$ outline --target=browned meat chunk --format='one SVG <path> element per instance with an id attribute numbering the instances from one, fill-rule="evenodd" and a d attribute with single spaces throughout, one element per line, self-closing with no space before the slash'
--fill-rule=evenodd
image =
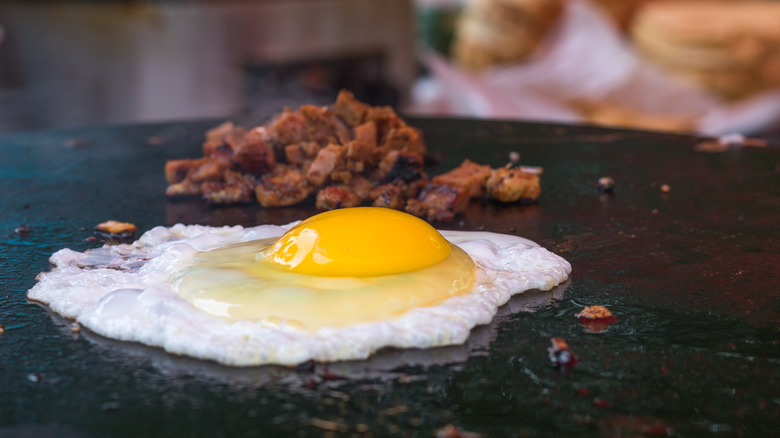
<path id="1" fill-rule="evenodd" d="M 361 201 L 366 201 L 371 199 L 371 191 L 374 189 L 375 185 L 373 182 L 366 178 L 361 176 L 354 176 L 349 184 L 349 188 L 358 196 Z"/>
<path id="2" fill-rule="evenodd" d="M 377 138 L 384 138 L 384 137 L 390 129 L 406 126 L 405 122 L 399 117 L 391 107 L 383 106 L 385 107 L 369 107 L 365 121 L 374 121 L 377 127 Z"/>
<path id="3" fill-rule="evenodd" d="M 315 187 L 322 186 L 327 180 L 330 173 L 334 171 L 341 160 L 344 153 L 344 147 L 333 144 L 330 144 L 318 152 L 317 156 L 307 171 L 306 177 L 310 184 Z"/>
<path id="4" fill-rule="evenodd" d="M 365 145 L 372 148 L 376 148 L 378 144 L 377 127 L 375 122 L 370 121 L 357 126 L 354 129 L 355 140 L 360 142 Z"/>
<path id="5" fill-rule="evenodd" d="M 218 181 L 222 180 L 224 172 L 232 167 L 231 163 L 225 160 L 209 158 L 205 158 L 197 165 L 192 167 L 187 176 L 187 180 L 196 183 L 207 181 Z"/>
<path id="6" fill-rule="evenodd" d="M 166 181 L 170 184 L 178 183 L 184 180 L 192 168 L 201 164 L 204 159 L 181 159 L 179 160 L 167 160 L 165 166 L 165 173 Z"/>
<path id="7" fill-rule="evenodd" d="M 384 151 L 399 150 L 420 154 L 421 155 L 425 153 L 425 146 L 419 131 L 409 126 L 389 129 L 383 138 L 379 147 Z"/>
<path id="8" fill-rule="evenodd" d="M 394 183 L 389 183 L 379 186 L 372 190 L 370 195 L 373 200 L 373 206 L 380 207 L 384 207 L 396 209 L 404 209 L 407 202 L 407 198 L 401 182 Z"/>
<path id="9" fill-rule="evenodd" d="M 338 95 L 334 107 L 335 114 L 348 124 L 354 126 L 362 124 L 370 107 L 366 104 L 357 100 L 351 92 L 345 90 L 341 90 Z"/>
<path id="10" fill-rule="evenodd" d="M 316 208 L 323 210 L 330 210 L 342 208 L 354 207 L 360 205 L 361 201 L 357 194 L 348 188 L 340 186 L 328 186 L 319 191 L 316 198 Z"/>
<path id="11" fill-rule="evenodd" d="M 323 145 L 331 143 L 342 144 L 349 141 L 351 138 L 349 131 L 342 121 L 338 119 L 333 111 L 326 107 L 310 105 L 303 105 L 300 110 L 306 124 L 309 139 Z"/>
<path id="12" fill-rule="evenodd" d="M 407 182 L 412 182 L 424 177 L 423 169 L 424 165 L 424 160 L 422 156 L 416 153 L 394 150 L 387 153 L 378 165 L 377 174 L 377 180 L 384 182 L 391 182 L 397 180 Z"/>
<path id="13" fill-rule="evenodd" d="M 227 171 L 224 175 L 224 182 L 211 181 L 201 184 L 201 191 L 204 198 L 210 203 L 221 204 L 248 203 L 254 199 L 254 189 L 256 182 L 255 178 L 251 175 L 241 173 L 232 171 Z"/>
<path id="14" fill-rule="evenodd" d="M 514 202 L 522 199 L 529 200 L 537 200 L 541 192 L 540 181 L 538 175 L 525 172 L 519 169 L 515 169 L 500 168 L 492 171 L 491 175 L 486 182 L 486 188 L 488 197 L 503 202 Z"/>
<path id="15" fill-rule="evenodd" d="M 234 151 L 234 161 L 238 166 L 241 171 L 259 176 L 271 170 L 275 163 L 275 156 L 272 146 L 266 141 L 267 133 L 265 127 L 257 127 L 248 132 Z"/>
<path id="16" fill-rule="evenodd" d="M 269 128 L 269 134 L 274 141 L 282 145 L 286 145 L 292 143 L 296 143 L 309 140 L 308 135 L 308 131 L 305 120 L 299 111 L 284 110 L 277 118 L 270 123 Z"/>
<path id="17" fill-rule="evenodd" d="M 192 196 L 201 194 L 200 188 L 200 184 L 194 183 L 188 180 L 183 180 L 183 181 L 169 185 L 166 189 L 166 195 L 169 197 Z"/>
<path id="18" fill-rule="evenodd" d="M 288 145 L 284 147 L 285 154 L 285 158 L 288 164 L 297 165 L 302 165 L 314 159 L 321 148 L 316 142 L 301 142 Z"/>
<path id="19" fill-rule="evenodd" d="M 304 200 L 314 191 L 307 183 L 306 179 L 300 170 L 295 168 L 277 166 L 277 169 L 274 174 L 266 175 L 255 188 L 255 195 L 258 201 L 263 207 L 282 206 L 288 206 L 296 204 Z"/>
<path id="20" fill-rule="evenodd" d="M 485 193 L 485 185 L 492 172 L 490 166 L 478 164 L 467 159 L 462 162 L 460 166 L 446 173 L 433 177 L 432 182 L 453 186 L 460 186 L 466 188 L 472 198 L 483 196 Z"/>
<path id="21" fill-rule="evenodd" d="M 354 140 L 345 145 L 346 148 L 345 155 L 347 159 L 347 168 L 354 172 L 361 173 L 368 169 L 373 167 L 376 165 L 377 153 L 377 148 L 359 140 Z"/>
<path id="22" fill-rule="evenodd" d="M 237 127 L 231 122 L 226 122 L 206 132 L 206 139 L 203 145 L 203 152 L 206 157 L 212 156 L 217 150 L 224 149 L 230 149 L 225 139 L 229 136 L 233 136 L 236 131 L 244 131 L 244 129 Z"/>
<path id="23" fill-rule="evenodd" d="M 346 148 L 347 157 L 354 160 L 365 162 L 372 164 L 374 163 L 376 154 L 377 153 L 376 146 L 361 140 L 355 140 L 347 143 Z"/>
<path id="24" fill-rule="evenodd" d="M 429 183 L 416 199 L 409 199 L 405 208 L 406 211 L 414 215 L 425 218 L 429 221 L 451 221 L 455 215 L 464 211 L 469 199 L 469 194 L 465 188 L 458 186 L 450 186 L 441 184 Z"/>
<path id="25" fill-rule="evenodd" d="M 207 133 L 207 138 L 203 145 L 204 157 L 219 158 L 224 158 L 228 159 L 232 157 L 234 151 L 243 140 L 247 132 L 246 128 L 234 126 L 230 123 L 215 128 Z"/>

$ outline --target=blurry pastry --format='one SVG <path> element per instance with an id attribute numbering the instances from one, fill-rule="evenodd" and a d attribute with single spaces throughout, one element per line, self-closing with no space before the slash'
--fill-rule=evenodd
<path id="1" fill-rule="evenodd" d="M 632 37 L 642 54 L 678 77 L 727 98 L 738 98 L 780 85 L 780 2 L 762 1 L 719 1 L 685 0 L 646 3 L 638 12 L 631 28 Z"/>
<path id="2" fill-rule="evenodd" d="M 498 64 L 522 61 L 528 57 L 551 27 L 555 24 L 563 9 L 563 0 L 466 0 L 463 11 L 455 30 L 455 36 L 452 50 L 455 63 L 468 70 L 477 71 Z"/>

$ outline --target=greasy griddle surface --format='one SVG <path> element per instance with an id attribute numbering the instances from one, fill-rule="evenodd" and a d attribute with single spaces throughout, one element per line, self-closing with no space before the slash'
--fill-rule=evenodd
<path id="1" fill-rule="evenodd" d="M 780 149 L 745 148 L 716 153 L 695 152 L 695 137 L 581 127 L 494 121 L 413 119 L 409 123 L 422 129 L 437 164 L 429 172 L 447 171 L 466 157 L 494 167 L 506 163 L 510 150 L 521 153 L 521 164 L 545 167 L 539 204 L 507 206 L 475 201 L 463 218 L 436 227 L 513 233 L 532 239 L 569 260 L 574 268 L 569 282 L 551 293 L 537 293 L 511 301 L 492 324 L 477 329 L 466 345 L 423 351 L 383 351 L 370 361 L 338 364 L 236 369 L 168 355 L 155 349 L 103 339 L 88 332 L 72 333 L 70 324 L 24 298 L 38 272 L 48 269 L 48 255 L 64 247 L 83 250 L 99 245 L 89 239 L 92 226 L 109 219 L 133 222 L 142 231 L 179 222 L 215 225 L 286 223 L 315 213 L 311 205 L 279 209 L 244 206 L 211 208 L 196 200 L 171 202 L 164 197 L 164 160 L 200 156 L 202 133 L 219 121 L 107 127 L 0 136 L 0 261 L 0 322 L 6 329 L 0 337 L 0 436 L 256 436 L 370 433 L 379 436 L 403 434 L 429 436 L 448 423 L 489 436 L 631 435 L 655 433 L 767 435 L 779 427 L 780 298 L 777 269 L 780 264 Z M 602 333 L 589 333 L 573 316 L 586 304 L 606 304 L 619 320 Z M 552 336 L 566 337 L 581 362 L 566 374 L 551 367 L 546 349 Z M 616 179 L 613 195 L 599 194 L 595 182 L 604 175 Z M 542 307 L 535 313 L 524 312 L 534 305 Z M 25 224 L 30 233 L 13 231 Z"/>

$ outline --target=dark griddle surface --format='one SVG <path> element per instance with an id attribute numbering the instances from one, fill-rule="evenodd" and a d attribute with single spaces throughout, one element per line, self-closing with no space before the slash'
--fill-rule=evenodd
<path id="1" fill-rule="evenodd" d="M 523 164 L 543 166 L 543 194 L 539 204 L 505 206 L 476 202 L 462 219 L 439 227 L 514 233 L 530 238 L 568 259 L 574 267 L 570 281 L 553 292 L 515 299 L 505 306 L 492 324 L 475 330 L 467 345 L 423 351 L 383 351 L 367 362 L 304 366 L 296 369 L 273 367 L 235 369 L 168 355 L 155 349 L 103 339 L 85 331 L 72 335 L 69 324 L 24 297 L 38 272 L 48 269 L 48 255 L 64 247 L 82 250 L 99 245 L 88 240 L 95 224 L 110 219 L 134 222 L 142 231 L 179 222 L 215 225 L 286 223 L 315 213 L 310 206 L 282 209 L 247 207 L 210 208 L 197 201 L 170 202 L 164 197 L 164 160 L 199 156 L 202 136 L 216 121 L 106 127 L 0 136 L 0 322 L 6 329 L 0 340 L 0 436 L 138 437 L 143 436 L 319 436 L 325 433 L 428 436 L 449 423 L 488 436 L 637 436 L 655 434 L 738 436 L 771 436 L 780 429 L 780 239 L 780 148 L 740 148 L 721 153 L 696 152 L 694 137 L 581 127 L 495 121 L 414 119 L 409 122 L 423 130 L 430 149 L 440 162 L 430 173 L 448 170 L 466 157 L 495 166 L 506 163 L 508 151 L 520 152 Z M 602 333 L 588 333 L 573 316 L 586 304 L 606 304 L 619 320 Z M 546 356 L 551 337 L 566 337 L 581 362 L 566 374 L 555 370 Z M 595 181 L 609 175 L 617 181 L 614 196 L 598 194 Z M 524 312 L 529 300 L 547 302 L 535 313 Z M 30 228 L 24 238 L 13 231 L 22 224 Z M 671 186 L 668 195 L 659 190 L 662 183 Z"/>

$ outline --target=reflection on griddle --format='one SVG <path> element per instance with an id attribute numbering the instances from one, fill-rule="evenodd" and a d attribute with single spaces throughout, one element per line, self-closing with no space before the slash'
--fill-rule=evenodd
<path id="1" fill-rule="evenodd" d="M 171 201 L 166 203 L 166 225 L 171 226 L 178 223 L 189 224 L 208 224 L 212 226 L 240 225 L 248 227 L 266 224 L 281 225 L 304 219 L 317 213 L 313 203 L 305 203 L 295 206 L 280 208 L 264 208 L 255 204 L 243 204 L 212 206 L 205 203 L 198 198 Z"/>
<path id="2" fill-rule="evenodd" d="M 171 226 L 178 223 L 189 224 L 208 224 L 212 226 L 238 225 L 247 226 L 254 226 L 266 224 L 282 225 L 309 217 L 321 212 L 315 208 L 313 202 L 306 202 L 293 206 L 281 208 L 265 208 L 255 204 L 244 204 L 211 206 L 197 197 L 166 202 L 166 225 Z M 541 212 L 540 205 L 536 203 L 516 203 L 506 204 L 485 200 L 472 200 L 463 215 L 457 216 L 452 222 L 433 222 L 434 227 L 441 229 L 480 230 L 519 235 L 526 237 L 538 235 L 539 216 Z M 485 229 L 485 224 L 491 224 L 490 229 Z"/>
<path id="3" fill-rule="evenodd" d="M 140 368 L 150 364 L 161 373 L 175 377 L 190 376 L 199 379 L 214 380 L 233 385 L 259 387 L 269 384 L 283 385 L 292 388 L 308 388 L 314 383 L 337 387 L 340 383 L 360 379 L 395 380 L 404 374 L 403 367 L 418 367 L 425 369 L 435 366 L 459 366 L 472 356 L 486 354 L 491 344 L 496 338 L 499 325 L 519 312 L 532 312 L 551 305 L 562 299 L 570 280 L 548 291 L 532 290 L 515 296 L 502 306 L 489 324 L 475 327 L 465 344 L 427 349 L 409 349 L 387 348 L 380 350 L 366 360 L 325 363 L 308 362 L 295 367 L 267 365 L 256 367 L 230 367 L 213 362 L 169 354 L 160 349 L 146 346 L 142 344 L 113 340 L 84 329 L 77 333 L 72 332 L 73 323 L 56 314 L 49 312 L 62 331 L 75 338 L 82 337 L 100 349 L 110 350 L 114 354 L 121 352 L 129 362 Z"/>

